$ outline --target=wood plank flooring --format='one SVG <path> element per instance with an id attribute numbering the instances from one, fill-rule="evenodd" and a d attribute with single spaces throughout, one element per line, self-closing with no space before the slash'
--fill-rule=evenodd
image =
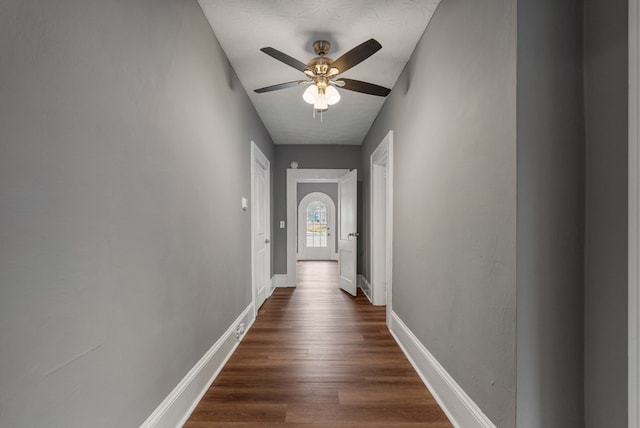
<path id="1" fill-rule="evenodd" d="M 260 310 L 257 320 L 186 423 L 185 428 L 236 427 L 291 427 L 295 426 L 338 427 L 422 427 L 443 428 L 452 426 L 387 330 L 385 323 L 385 307 L 373 307 L 360 290 L 356 298 L 341 291 L 337 285 L 337 262 L 299 262 L 298 267 L 298 288 L 278 288 Z"/>

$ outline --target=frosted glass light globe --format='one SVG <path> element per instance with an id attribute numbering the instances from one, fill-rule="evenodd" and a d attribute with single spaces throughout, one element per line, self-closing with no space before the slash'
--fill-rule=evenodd
<path id="1" fill-rule="evenodd" d="M 341 98 L 340 94 L 339 93 L 336 89 L 336 88 L 332 86 L 328 86 L 325 91 L 327 99 L 327 104 L 329 105 L 333 105 L 339 102 Z"/>
<path id="2" fill-rule="evenodd" d="M 311 104 L 315 104 L 316 100 L 318 96 L 318 87 L 315 85 L 311 85 L 304 91 L 303 96 L 303 100 L 308 103 Z"/>

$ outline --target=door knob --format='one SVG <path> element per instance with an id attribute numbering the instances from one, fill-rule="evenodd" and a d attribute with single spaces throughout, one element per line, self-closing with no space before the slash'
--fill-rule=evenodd
<path id="1" fill-rule="evenodd" d="M 359 235 L 359 233 L 357 232 L 353 232 L 348 234 L 349 237 L 353 236 L 354 237 L 358 237 Z"/>
<path id="2" fill-rule="evenodd" d="M 270 239 L 265 239 L 265 244 L 269 244 L 270 243 Z"/>

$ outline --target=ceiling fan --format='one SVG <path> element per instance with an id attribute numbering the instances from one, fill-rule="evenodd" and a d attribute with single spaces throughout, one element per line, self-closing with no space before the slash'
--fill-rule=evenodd
<path id="1" fill-rule="evenodd" d="M 390 89 L 374 84 L 358 80 L 336 77 L 365 60 L 382 48 L 381 44 L 372 38 L 355 47 L 334 61 L 326 56 L 331 46 L 327 40 L 318 40 L 313 43 L 313 50 L 318 56 L 312 59 L 306 64 L 272 47 L 266 47 L 259 50 L 270 56 L 302 72 L 307 76 L 307 80 L 298 80 L 255 89 L 255 93 L 263 93 L 303 85 L 310 85 L 304 93 L 302 98 L 307 102 L 314 105 L 314 111 L 326 111 L 329 105 L 333 105 L 340 100 L 340 96 L 335 87 L 367 94 L 385 97 L 390 93 Z"/>

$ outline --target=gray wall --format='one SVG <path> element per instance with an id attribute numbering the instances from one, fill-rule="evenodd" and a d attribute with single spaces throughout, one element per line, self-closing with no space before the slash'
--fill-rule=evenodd
<path id="1" fill-rule="evenodd" d="M 251 301 L 250 213 L 240 210 L 240 197 L 250 195 L 249 142 L 253 138 L 273 160 L 273 146 L 195 1 L 150 0 L 29 2 L 10 0 L 2 2 L 0 17 L 0 243 L 0 427 L 134 427 L 143 422 Z"/>
<path id="2" fill-rule="evenodd" d="M 585 5 L 585 48 L 586 156 L 586 240 L 585 357 L 585 410 L 587 427 L 627 427 L 627 419 L 627 206 L 628 84 L 628 55 L 627 0 L 586 0 Z"/>
<path id="3" fill-rule="evenodd" d="M 517 411 L 518 427 L 572 428 L 584 426 L 583 383 L 584 296 L 583 289 L 584 183 L 584 136 L 582 64 L 582 2 L 575 0 L 560 2 L 552 0 L 519 0 L 518 5 L 518 175 L 518 215 L 517 374 Z"/>
<path id="4" fill-rule="evenodd" d="M 332 199 L 337 209 L 338 199 L 338 183 L 298 183 L 297 188 L 297 200 L 298 206 L 304 197 L 310 193 L 317 192 L 324 193 Z"/>
<path id="5" fill-rule="evenodd" d="M 275 165 L 273 169 L 274 191 L 274 215 L 273 220 L 276 227 L 282 219 L 286 222 L 286 169 L 290 167 L 291 161 L 296 160 L 300 169 L 358 169 L 358 179 L 361 180 L 361 147 L 345 145 L 275 145 Z M 286 230 L 275 227 L 273 236 L 274 274 L 285 274 L 287 269 L 286 262 Z M 359 214 L 358 225 L 362 224 L 360 218 L 362 211 L 361 203 L 359 203 Z M 362 188 L 359 184 L 359 196 Z"/>
<path id="6" fill-rule="evenodd" d="M 447 0 L 442 2 L 364 142 L 362 163 L 365 168 L 363 188 L 368 189 L 368 157 L 390 129 L 394 130 L 394 216 L 393 309 L 426 347 L 498 427 L 514 427 L 515 420 L 516 357 L 515 353 L 516 287 L 516 4 L 514 0 L 479 2 L 472 0 Z M 368 193 L 363 204 L 368 207 Z M 370 247 L 364 252 L 368 259 Z"/>
<path id="7" fill-rule="evenodd" d="M 329 232 L 334 236 L 335 245 L 334 247 L 337 253 L 338 245 L 337 225 L 339 212 L 338 211 L 338 183 L 298 183 L 297 188 L 297 204 L 299 208 L 302 199 L 307 195 L 314 192 L 319 192 L 324 193 L 332 199 L 336 208 L 335 215 L 336 226 L 334 230 Z"/>

